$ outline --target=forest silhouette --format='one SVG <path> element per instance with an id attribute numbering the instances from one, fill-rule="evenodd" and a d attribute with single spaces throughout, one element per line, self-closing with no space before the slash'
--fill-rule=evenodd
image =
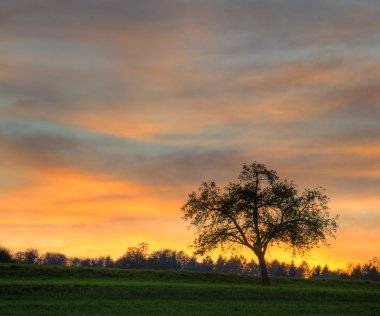
<path id="1" fill-rule="evenodd" d="M 184 251 L 180 251 L 169 249 L 162 249 L 149 252 L 149 247 L 147 243 L 141 243 L 136 246 L 128 247 L 126 252 L 115 260 L 110 255 L 88 258 L 70 257 L 58 252 L 52 252 L 40 253 L 36 248 L 30 248 L 23 251 L 13 252 L 4 247 L 0 247 L 0 263 L 26 264 L 49 265 L 75 267 L 88 267 L 132 269 L 170 270 L 208 272 L 213 273 L 226 273 L 259 276 L 260 272 L 259 264 L 253 259 L 249 260 L 243 256 L 233 255 L 229 257 L 219 255 L 215 260 L 209 256 L 201 257 L 186 254 Z M 327 265 L 310 266 L 305 260 L 299 264 L 282 262 L 275 260 L 267 262 L 269 276 L 297 278 L 323 278 L 346 279 L 358 279 L 380 281 L 380 257 L 375 257 L 364 264 L 354 263 L 348 264 L 346 269 L 332 269 Z"/>

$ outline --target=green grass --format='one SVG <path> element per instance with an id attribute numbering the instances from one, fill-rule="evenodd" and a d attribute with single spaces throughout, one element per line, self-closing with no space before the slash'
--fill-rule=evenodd
<path id="1" fill-rule="evenodd" d="M 279 278 L 272 278 L 272 286 L 264 287 L 260 285 L 260 279 L 256 277 L 194 272 L 133 270 L 86 268 L 74 268 L 2 264 L 0 268 L 0 315 L 156 315 L 333 315 L 380 315 L 380 282 L 333 280 L 306 280 Z"/>

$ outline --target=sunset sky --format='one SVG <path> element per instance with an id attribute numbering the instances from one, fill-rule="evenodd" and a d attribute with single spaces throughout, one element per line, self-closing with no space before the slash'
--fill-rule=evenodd
<path id="1" fill-rule="evenodd" d="M 327 263 L 333 267 L 345 267 L 348 262 L 364 262 L 380 254 L 380 7 L 379 0 L 344 1 L 259 0 L 199 0 L 102 1 L 0 0 L 0 244 L 15 251 L 31 247 L 81 256 L 121 255 L 127 247 L 148 241 L 152 250 L 164 247 L 187 250 L 194 235 L 181 218 L 180 207 L 186 202 L 188 194 L 206 180 L 214 180 L 221 185 L 236 178 L 244 162 L 258 161 L 277 171 L 281 177 L 295 181 L 301 188 L 323 186 L 331 199 L 331 214 L 340 214 L 338 236 L 329 249 L 322 247 L 312 252 L 307 260 L 312 264 Z M 267 259 L 291 260 L 291 255 L 272 248 Z"/>

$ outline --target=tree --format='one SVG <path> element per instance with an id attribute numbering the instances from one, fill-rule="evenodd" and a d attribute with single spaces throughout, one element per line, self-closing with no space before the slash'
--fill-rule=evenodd
<path id="1" fill-rule="evenodd" d="M 147 261 L 147 267 L 152 269 L 167 270 L 179 270 L 181 269 L 181 265 L 179 261 L 177 259 L 177 253 L 175 250 L 167 249 L 160 249 L 162 250 L 155 251 L 151 253 Z"/>
<path id="2" fill-rule="evenodd" d="M 183 270 L 194 271 L 200 270 L 199 269 L 199 264 L 194 256 L 187 258 L 185 265 Z"/>
<path id="3" fill-rule="evenodd" d="M 321 277 L 322 267 L 319 265 L 317 265 L 317 266 L 313 268 L 311 277 L 314 278 L 319 278 Z"/>
<path id="4" fill-rule="evenodd" d="M 202 272 L 209 272 L 213 271 L 214 267 L 214 263 L 213 259 L 209 256 L 206 256 L 202 261 L 200 264 L 200 268 Z"/>
<path id="5" fill-rule="evenodd" d="M 62 266 L 66 265 L 67 261 L 67 259 L 66 255 L 60 253 L 48 252 L 44 254 L 44 255 L 41 259 L 41 263 L 45 265 L 62 265 Z"/>
<path id="6" fill-rule="evenodd" d="M 321 275 L 322 278 L 329 278 L 330 276 L 330 271 L 328 265 L 325 265 L 322 270 Z"/>
<path id="7" fill-rule="evenodd" d="M 219 255 L 216 261 L 215 266 L 215 270 L 216 272 L 220 272 L 225 273 L 226 271 L 226 266 L 227 258 L 222 257 L 224 256 Z"/>
<path id="8" fill-rule="evenodd" d="M 362 277 L 362 269 L 361 264 L 357 263 L 359 264 L 349 264 L 348 269 L 347 269 L 350 276 L 355 279 L 361 279 Z"/>
<path id="9" fill-rule="evenodd" d="M 297 268 L 294 262 L 294 260 L 292 260 L 288 267 L 288 276 L 294 278 L 297 276 Z"/>
<path id="10" fill-rule="evenodd" d="M 120 266 L 124 268 L 138 269 L 145 268 L 147 260 L 148 253 L 148 249 L 149 245 L 143 242 L 138 245 L 139 246 L 133 247 L 128 247 L 127 252 L 118 259 L 116 263 Z"/>
<path id="11" fill-rule="evenodd" d="M 281 263 L 277 260 L 275 260 L 271 262 L 268 268 L 270 276 L 279 276 L 283 277 L 287 276 L 287 271 L 286 266 L 284 262 Z"/>
<path id="12" fill-rule="evenodd" d="M 256 263 L 254 259 L 252 259 L 248 262 L 247 262 L 244 268 L 244 273 L 247 274 L 255 275 L 259 275 L 259 267 L 257 263 Z"/>
<path id="13" fill-rule="evenodd" d="M 239 256 L 235 255 L 233 256 L 232 256 L 226 261 L 225 268 L 225 272 L 230 273 L 236 274 L 240 274 L 243 272 L 243 268 L 246 260 L 243 256 Z"/>
<path id="14" fill-rule="evenodd" d="M 30 248 L 22 252 L 17 252 L 15 255 L 16 262 L 24 264 L 35 264 L 39 263 L 39 259 L 40 259 L 39 253 L 37 249 Z"/>
<path id="15" fill-rule="evenodd" d="M 276 244 L 289 246 L 295 252 L 303 254 L 321 242 L 328 245 L 327 241 L 328 237 L 335 237 L 337 226 L 337 217 L 330 218 L 328 204 L 329 199 L 322 188 L 306 189 L 300 193 L 295 183 L 279 179 L 276 171 L 267 169 L 266 165 L 255 162 L 251 164 L 244 164 L 237 182 L 231 182 L 223 188 L 218 187 L 214 181 L 202 183 L 197 192 L 192 192 L 189 196 L 188 200 L 181 208 L 184 214 L 183 218 L 196 228 L 196 237 L 193 245 L 197 253 L 202 255 L 218 247 L 230 247 L 243 246 L 249 248 L 258 258 L 263 284 L 268 286 L 269 280 L 265 255 L 269 246 Z"/>
<path id="16" fill-rule="evenodd" d="M 310 267 L 308 263 L 305 260 L 301 262 L 297 270 L 298 274 L 297 277 L 304 278 L 308 278 L 310 275 Z"/>
<path id="17" fill-rule="evenodd" d="M 11 254 L 9 250 L 9 249 L 0 246 L 0 263 L 6 263 L 13 262 L 13 259 Z"/>

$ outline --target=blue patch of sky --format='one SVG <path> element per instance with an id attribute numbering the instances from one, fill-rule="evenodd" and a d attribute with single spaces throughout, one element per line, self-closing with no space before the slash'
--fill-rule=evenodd
<path id="1" fill-rule="evenodd" d="M 94 145 L 98 144 L 97 150 L 104 151 L 114 150 L 117 152 L 124 151 L 133 152 L 134 157 L 140 154 L 149 155 L 161 155 L 176 151 L 200 152 L 213 148 L 206 144 L 187 144 L 173 145 L 162 142 L 142 141 L 137 141 L 129 138 L 94 132 L 87 131 L 79 129 L 37 120 L 27 120 L 5 117 L 0 119 L 0 133 L 6 138 L 12 139 L 35 138 L 48 136 L 52 139 L 55 137 L 85 144 Z M 216 145 L 214 148 L 218 148 Z"/>

